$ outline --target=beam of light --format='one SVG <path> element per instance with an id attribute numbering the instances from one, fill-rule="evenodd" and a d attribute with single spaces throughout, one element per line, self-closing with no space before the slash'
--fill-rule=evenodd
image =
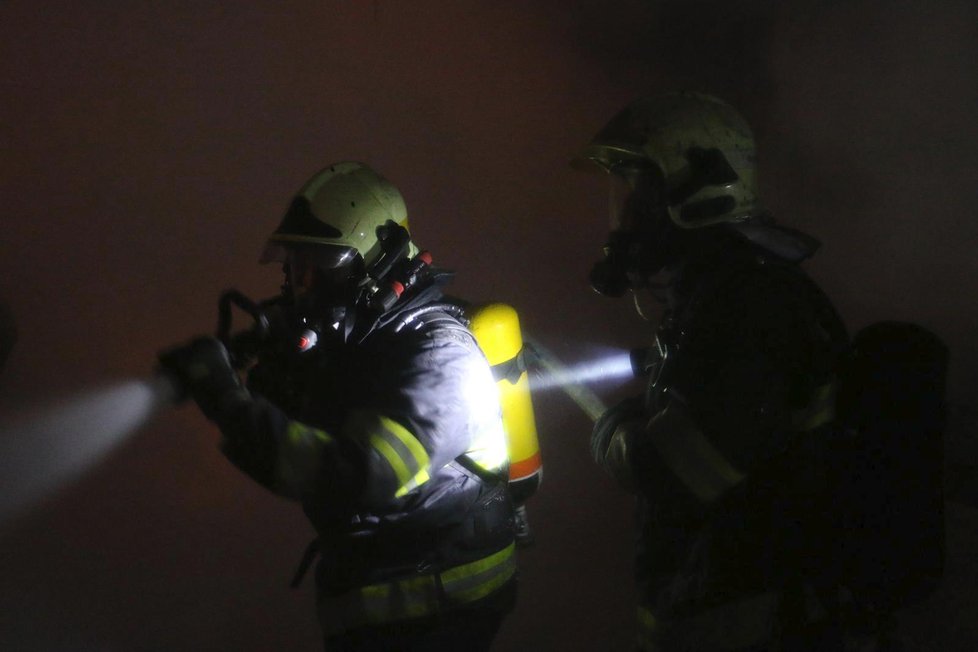
<path id="1" fill-rule="evenodd" d="M 0 419 L 0 525 L 16 516 L 69 483 L 101 460 L 112 450 L 150 420 L 158 409 L 173 402 L 174 390 L 170 381 L 161 376 L 150 379 L 131 380 L 77 394 L 65 400 L 33 408 L 13 417 Z"/>
<path id="2" fill-rule="evenodd" d="M 604 402 L 584 383 L 611 380 L 623 380 L 633 376 L 629 352 L 620 350 L 586 363 L 569 366 L 563 364 L 560 359 L 534 339 L 527 338 L 527 342 L 533 350 L 543 374 L 535 375 L 530 382 L 532 391 L 541 391 L 558 388 L 567 394 L 585 413 L 592 421 L 596 421 L 607 409 Z"/>
<path id="3" fill-rule="evenodd" d="M 612 380 L 622 380 L 634 377 L 632 369 L 629 353 L 625 351 L 616 353 L 608 357 L 571 365 L 562 365 L 559 370 L 555 369 L 534 383 L 534 389 L 543 390 L 554 388 L 566 384 L 595 383 Z"/>

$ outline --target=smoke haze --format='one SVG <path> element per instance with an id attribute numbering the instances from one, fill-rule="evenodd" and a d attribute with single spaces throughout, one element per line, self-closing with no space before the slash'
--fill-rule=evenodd
<path id="1" fill-rule="evenodd" d="M 607 231 L 605 185 L 568 168 L 569 159 L 621 105 L 644 93 L 681 89 L 708 91 L 740 107 L 757 131 L 763 196 L 776 217 L 819 238 L 824 246 L 807 268 L 834 299 L 853 330 L 881 318 L 918 321 L 941 335 L 952 349 L 951 394 L 955 402 L 972 406 L 978 385 L 976 344 L 978 148 L 974 62 L 978 57 L 978 4 L 963 1 L 797 0 L 734 3 L 711 0 L 355 2 L 293 0 L 259 3 L 113 0 L 45 3 L 9 0 L 0 4 L 0 199 L 0 294 L 17 318 L 18 340 L 3 369 L 0 408 L 9 415 L 30 404 L 150 373 L 157 350 L 215 328 L 217 295 L 231 285 L 259 298 L 278 291 L 278 271 L 256 264 L 263 242 L 304 180 L 327 163 L 351 158 L 368 162 L 402 189 L 416 240 L 459 275 L 452 292 L 474 301 L 503 300 L 517 307 L 525 330 L 571 364 L 587 362 L 591 345 L 626 348 L 647 343 L 649 329 L 627 302 L 594 296 L 585 279 Z M 0 530 L 0 648 L 12 650 L 319 649 L 310 587 L 288 592 L 288 580 L 311 533 L 299 509 L 256 488 L 217 453 L 215 430 L 190 407 L 164 413 L 77 481 Z M 498 650 L 627 650 L 632 643 L 631 502 L 594 467 L 587 452 L 588 418 L 563 396 L 547 391 L 536 402 L 546 480 L 529 508 L 538 546 L 521 555 L 521 598 L 498 641 Z M 910 637 L 935 650 L 974 650 L 978 628 L 964 605 L 974 604 L 978 518 L 970 506 L 949 511 L 949 573 L 943 592 L 906 617 Z M 953 435 L 951 455 L 975 463 L 974 431 L 962 425 Z M 608 403 L 638 389 L 632 385 L 601 388 Z"/>

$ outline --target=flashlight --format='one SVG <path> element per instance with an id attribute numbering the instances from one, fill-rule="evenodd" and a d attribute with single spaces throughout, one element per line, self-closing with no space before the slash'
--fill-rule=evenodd
<path id="1" fill-rule="evenodd" d="M 631 368 L 633 373 L 636 378 L 643 378 L 648 376 L 653 365 L 649 359 L 650 351 L 650 347 L 640 347 L 630 350 L 629 357 Z"/>

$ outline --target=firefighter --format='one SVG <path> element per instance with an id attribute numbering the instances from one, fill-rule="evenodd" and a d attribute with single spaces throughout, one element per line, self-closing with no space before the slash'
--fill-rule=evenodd
<path id="1" fill-rule="evenodd" d="M 746 120 L 723 101 L 701 94 L 675 93 L 640 99 L 621 110 L 583 150 L 576 163 L 605 171 L 611 182 L 612 229 L 601 260 L 590 273 L 594 289 L 607 296 L 649 293 L 663 304 L 652 347 L 639 365 L 648 376 L 647 391 L 608 410 L 594 425 L 590 447 L 597 464 L 637 496 L 639 538 L 636 565 L 639 599 L 639 648 L 658 651 L 835 650 L 842 647 L 838 577 L 828 553 L 832 519 L 825 502 L 830 481 L 821 453 L 833 427 L 836 370 L 847 343 L 846 329 L 827 297 L 799 267 L 819 246 L 811 236 L 776 224 L 760 203 L 757 190 L 754 140 Z"/>
<path id="2" fill-rule="evenodd" d="M 497 391 L 488 363 L 462 321 L 460 308 L 442 300 L 442 288 L 452 275 L 431 265 L 430 253 L 419 251 L 408 235 L 406 206 L 396 187 L 364 164 L 343 161 L 325 168 L 305 183 L 267 244 L 261 261 L 282 263 L 286 280 L 270 325 L 272 344 L 262 348 L 244 386 L 229 362 L 228 350 L 215 338 L 201 338 L 161 356 L 161 365 L 183 381 L 203 413 L 221 429 L 223 450 L 230 461 L 268 489 L 300 503 L 318 535 L 303 565 L 316 555 L 317 605 L 327 650 L 486 650 L 515 599 L 514 511 L 506 488 L 508 461 Z"/>

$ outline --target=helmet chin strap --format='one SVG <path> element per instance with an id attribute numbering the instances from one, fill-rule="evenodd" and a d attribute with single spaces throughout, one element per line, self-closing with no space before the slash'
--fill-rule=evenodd
<path id="1" fill-rule="evenodd" d="M 654 320 L 653 312 L 661 312 L 662 308 L 668 301 L 667 295 L 669 286 L 665 280 L 653 280 L 659 278 L 663 275 L 660 273 L 650 278 L 642 277 L 631 284 L 633 304 L 639 316 L 645 321 L 650 322 Z"/>
<path id="2" fill-rule="evenodd" d="M 632 291 L 633 304 L 637 313 L 644 321 L 651 322 L 652 318 L 649 312 L 650 305 L 647 300 L 648 297 L 652 296 L 651 293 L 645 292 L 641 289 L 636 289 Z M 646 297 L 646 301 L 642 301 L 642 297 Z"/>

